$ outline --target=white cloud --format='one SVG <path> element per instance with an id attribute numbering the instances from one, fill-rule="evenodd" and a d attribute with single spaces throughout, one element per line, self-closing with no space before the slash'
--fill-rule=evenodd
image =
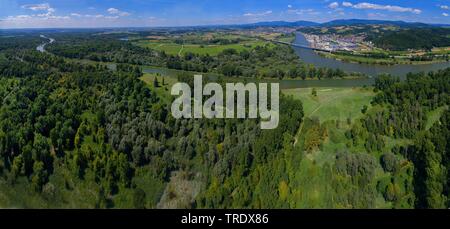
<path id="1" fill-rule="evenodd" d="M 57 16 L 51 15 L 46 18 L 48 19 L 62 19 L 67 20 L 71 18 L 68 16 Z"/>
<path id="2" fill-rule="evenodd" d="M 84 15 L 77 13 L 71 13 L 70 15 L 74 17 L 83 18 L 89 18 L 93 19 L 91 18 L 100 19 L 102 18 L 107 19 L 118 19 L 119 17 L 119 15 L 112 15 L 106 16 L 102 14 L 98 14 L 94 15 L 90 14 L 84 14 Z"/>
<path id="3" fill-rule="evenodd" d="M 19 20 L 24 19 L 28 19 L 32 17 L 29 15 L 18 15 L 16 16 L 9 16 L 2 20 L 11 21 Z"/>
<path id="4" fill-rule="evenodd" d="M 339 3 L 337 2 L 333 2 L 329 4 L 328 7 L 332 9 L 338 8 L 339 7 Z"/>
<path id="5" fill-rule="evenodd" d="M 351 7 L 354 5 L 352 3 L 348 2 L 342 2 L 342 6 L 347 7 Z"/>
<path id="6" fill-rule="evenodd" d="M 130 14 L 130 13 L 123 11 L 121 11 L 115 8 L 110 8 L 106 10 L 108 11 L 107 12 L 110 14 L 122 16 L 129 16 Z"/>
<path id="7" fill-rule="evenodd" d="M 49 12 L 45 13 L 34 15 L 32 16 L 44 17 L 48 17 L 53 16 L 52 12 Z"/>
<path id="8" fill-rule="evenodd" d="M 60 18 L 65 19 L 69 16 L 56 16 L 53 14 L 56 10 L 53 8 L 47 3 L 43 3 L 41 4 L 30 4 L 22 5 L 21 8 L 30 10 L 35 11 L 46 11 L 46 13 L 41 13 L 30 15 L 29 14 L 30 18 L 37 17 L 38 17 L 46 19 L 55 19 L 55 18 L 59 19 Z M 14 16 L 11 18 L 15 18 Z"/>
<path id="9" fill-rule="evenodd" d="M 53 15 L 56 11 L 56 9 L 51 7 L 48 3 L 43 3 L 41 4 L 30 4 L 22 5 L 21 8 L 26 9 L 33 11 L 47 11 L 45 12 L 40 12 L 35 14 L 27 15 L 23 15 L 9 16 L 3 20 L 6 20 L 12 22 L 19 21 L 25 23 L 26 20 L 32 22 L 30 21 L 48 20 L 50 19 L 57 20 L 61 19 L 66 20 L 71 18 L 67 15 L 65 16 Z"/>
<path id="10" fill-rule="evenodd" d="M 30 4 L 22 5 L 21 7 L 24 9 L 26 9 L 34 11 L 48 11 L 45 13 L 41 13 L 33 16 L 44 17 L 48 17 L 53 16 L 53 14 L 56 10 L 53 8 L 47 3 L 43 3 L 41 4 Z"/>
<path id="11" fill-rule="evenodd" d="M 45 3 L 41 4 L 28 4 L 20 6 L 22 7 L 22 8 L 31 10 L 36 11 L 42 11 L 52 9 L 48 3 Z"/>
<path id="12" fill-rule="evenodd" d="M 442 16 L 447 17 L 450 15 L 446 13 L 442 13 Z"/>
<path id="13" fill-rule="evenodd" d="M 292 8 L 292 5 L 289 5 L 286 7 L 291 8 Z"/>
<path id="14" fill-rule="evenodd" d="M 270 10 L 267 11 L 259 13 L 246 13 L 242 16 L 249 17 L 257 17 L 266 16 L 272 14 L 272 11 Z"/>
<path id="15" fill-rule="evenodd" d="M 95 18 L 100 19 L 98 18 L 113 19 L 118 19 L 119 17 L 118 15 L 110 16 L 106 16 L 102 14 L 98 14 L 94 15 L 90 14 L 84 14 L 84 15 L 77 13 L 71 13 L 71 16 L 78 17 L 91 18 Z"/>
<path id="16" fill-rule="evenodd" d="M 108 11 L 106 12 L 109 12 L 111 14 L 118 14 L 119 12 L 119 10 L 115 8 L 110 8 L 106 10 Z"/>
<path id="17" fill-rule="evenodd" d="M 114 8 L 107 10 L 107 12 L 103 14 L 97 14 L 91 13 L 84 14 L 80 12 L 70 12 L 65 15 L 56 15 L 56 9 L 51 7 L 47 2 L 43 4 L 23 5 L 22 9 L 28 10 L 32 13 L 19 15 L 13 15 L 2 17 L 0 17 L 0 28 L 60 28 L 77 27 L 75 28 L 84 27 L 104 27 L 115 26 L 120 27 L 132 25 L 149 26 L 158 23 L 162 23 L 162 19 L 153 19 L 152 21 L 147 19 L 134 19 L 126 16 L 131 15 L 127 12 L 123 11 Z"/>
<path id="18" fill-rule="evenodd" d="M 422 11 L 419 9 L 417 9 L 409 7 L 404 7 L 392 5 L 382 5 L 364 2 L 356 4 L 347 3 L 345 4 L 346 5 L 342 4 L 347 7 L 351 7 L 357 9 L 367 9 L 380 10 L 384 10 L 394 12 L 408 12 L 416 14 L 420 14 Z"/>
<path id="19" fill-rule="evenodd" d="M 440 5 L 440 8 L 443 9 L 448 10 L 449 8 L 449 6 L 447 5 Z"/>
<path id="20" fill-rule="evenodd" d="M 68 16 L 62 16 L 48 15 L 44 16 L 36 15 L 18 15 L 14 16 L 9 16 L 1 20 L 6 21 L 12 23 L 16 23 L 31 24 L 34 22 L 52 20 L 67 20 L 71 18 Z"/>
<path id="21" fill-rule="evenodd" d="M 312 9 L 290 9 L 286 11 L 288 12 L 288 13 L 301 15 L 305 14 L 309 14 L 312 15 L 317 13 L 319 12 L 316 12 Z"/>

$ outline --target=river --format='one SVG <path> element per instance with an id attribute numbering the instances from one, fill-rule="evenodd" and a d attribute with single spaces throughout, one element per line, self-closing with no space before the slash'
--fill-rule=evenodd
<path id="1" fill-rule="evenodd" d="M 369 85 L 373 85 L 375 76 L 383 73 L 387 73 L 402 79 L 406 78 L 407 73 L 412 72 L 414 73 L 434 71 L 450 67 L 450 62 L 435 63 L 429 64 L 407 65 L 408 64 L 394 65 L 375 65 L 352 63 L 345 62 L 321 56 L 314 51 L 310 49 L 292 46 L 296 53 L 305 63 L 312 64 L 317 67 L 339 68 L 347 72 L 358 72 L 363 73 L 369 76 L 369 78 L 343 79 L 333 79 L 311 80 L 282 80 L 280 83 L 280 87 L 285 89 L 292 88 L 324 87 L 359 87 Z M 294 43 L 303 46 L 310 46 L 306 39 L 301 33 L 297 33 Z"/>
<path id="2" fill-rule="evenodd" d="M 406 64 L 390 65 L 374 65 L 353 63 L 345 62 L 334 59 L 321 56 L 314 51 L 310 49 L 303 48 L 297 47 L 293 47 L 298 56 L 306 63 L 312 64 L 317 67 L 339 68 L 347 72 L 358 72 L 363 73 L 370 76 L 376 76 L 383 73 L 386 73 L 403 78 L 410 72 L 416 73 L 419 72 L 426 72 L 433 71 L 450 67 L 450 62 L 446 62 L 426 64 L 422 64 L 410 65 Z M 305 38 L 301 33 L 297 33 L 294 43 L 305 46 L 310 46 L 308 42 Z"/>
<path id="3" fill-rule="evenodd" d="M 293 46 L 294 49 L 300 59 L 307 63 L 310 63 L 318 67 L 340 68 L 345 71 L 350 72 L 362 72 L 369 76 L 368 78 L 340 79 L 332 79 L 310 80 L 294 79 L 282 80 L 272 79 L 232 78 L 236 81 L 257 82 L 279 82 L 281 89 L 301 88 L 322 87 L 359 87 L 372 85 L 374 82 L 374 76 L 383 73 L 388 73 L 401 78 L 404 79 L 408 72 L 425 72 L 437 70 L 450 67 L 450 62 L 416 65 L 393 65 L 389 66 L 349 63 L 323 57 L 319 55 L 312 50 Z M 168 76 L 175 77 L 184 71 L 157 67 L 147 66 L 143 66 L 143 72 L 146 73 L 159 74 L 163 76 Z M 43 38 L 49 39 L 49 41 L 39 45 L 36 49 L 41 52 L 45 52 L 45 45 L 55 42 L 55 39 L 46 37 L 42 35 L 40 36 Z M 309 46 L 309 45 L 304 36 L 298 33 L 294 43 Z M 212 73 L 197 73 L 209 78 L 211 81 L 216 81 L 220 74 Z M 108 68 L 115 69 L 115 64 L 108 64 Z M 193 74 L 195 72 L 188 72 Z"/>
<path id="4" fill-rule="evenodd" d="M 47 36 L 41 35 L 39 36 L 42 38 L 49 39 L 49 41 L 39 45 L 40 46 L 37 46 L 36 50 L 42 52 L 46 52 L 45 50 L 45 46 L 48 44 L 50 44 L 56 41 L 54 40 L 56 39 L 45 37 Z"/>
<path id="5" fill-rule="evenodd" d="M 372 85 L 374 82 L 374 76 L 384 73 L 388 73 L 395 76 L 405 79 L 407 73 L 411 72 L 415 73 L 420 72 L 426 72 L 433 71 L 450 67 L 450 62 L 414 65 L 391 65 L 387 66 L 383 65 L 374 65 L 350 63 L 320 56 L 314 50 L 292 46 L 299 57 L 301 59 L 306 63 L 310 63 L 317 67 L 339 68 L 347 72 L 360 72 L 370 76 L 367 78 L 343 79 L 331 79 L 311 80 L 293 79 L 277 81 L 279 80 L 266 80 L 246 79 L 247 82 L 257 81 L 272 82 L 280 82 L 280 88 L 284 89 L 297 88 L 324 87 L 358 87 Z M 150 67 L 144 67 L 143 71 L 147 73 L 158 73 L 162 75 L 175 75 L 181 71 Z M 294 43 L 304 46 L 309 46 L 309 44 L 303 35 L 298 32 Z M 204 76 L 209 78 L 212 80 L 217 79 L 217 74 L 205 73 Z"/>

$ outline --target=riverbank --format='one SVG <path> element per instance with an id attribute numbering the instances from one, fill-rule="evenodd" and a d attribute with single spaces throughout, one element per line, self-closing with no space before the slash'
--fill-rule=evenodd
<path id="1" fill-rule="evenodd" d="M 241 83 L 255 82 L 280 83 L 280 88 L 283 89 L 302 88 L 317 87 L 319 88 L 324 87 L 358 87 L 369 86 L 374 83 L 374 78 L 368 76 L 364 77 L 360 76 L 353 76 L 349 75 L 342 78 L 324 78 L 320 79 L 314 78 L 309 78 L 303 79 L 299 77 L 297 78 L 288 78 L 280 80 L 273 78 L 231 77 L 216 73 L 207 73 L 170 69 L 165 67 L 145 65 L 135 65 L 142 68 L 143 73 L 158 75 L 162 77 L 170 77 L 173 79 L 177 79 L 178 75 L 185 74 L 201 74 L 211 80 L 216 81 L 226 80 L 230 82 L 243 82 Z M 84 59 L 76 59 L 64 58 L 69 61 L 73 61 L 84 64 L 99 64 L 107 66 L 110 70 L 116 70 L 116 63 L 112 62 L 103 62 Z"/>
<path id="2" fill-rule="evenodd" d="M 450 62 L 415 64 L 406 64 L 386 65 L 382 65 L 362 63 L 353 63 L 335 59 L 331 58 L 324 57 L 320 55 L 316 52 L 310 49 L 293 46 L 293 48 L 297 54 L 300 59 L 305 63 L 314 65 L 316 67 L 325 67 L 329 68 L 340 69 L 346 72 L 359 72 L 369 76 L 375 77 L 381 74 L 389 74 L 405 79 L 408 73 L 414 73 L 436 71 L 442 69 L 450 67 Z M 295 44 L 302 46 L 308 46 L 310 45 L 304 36 L 300 33 L 296 33 L 296 37 Z"/>
<path id="3" fill-rule="evenodd" d="M 435 59 L 431 61 L 412 61 L 407 58 L 379 58 L 367 57 L 360 55 L 344 54 L 324 52 L 316 51 L 319 55 L 324 57 L 333 59 L 349 63 L 363 64 L 382 65 L 422 65 L 438 63 L 445 63 L 450 61 L 447 59 L 441 58 Z"/>

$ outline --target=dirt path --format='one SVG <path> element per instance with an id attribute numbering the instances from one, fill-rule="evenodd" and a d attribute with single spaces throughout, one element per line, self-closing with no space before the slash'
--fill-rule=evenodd
<path id="1" fill-rule="evenodd" d="M 303 128 L 304 123 L 303 120 L 296 135 L 294 139 L 294 145 L 293 143 L 294 147 L 295 147 L 298 141 L 298 137 L 300 134 Z"/>
<path id="2" fill-rule="evenodd" d="M 178 53 L 178 56 L 181 56 L 181 54 L 184 48 L 184 45 L 182 45 L 182 46 Z"/>

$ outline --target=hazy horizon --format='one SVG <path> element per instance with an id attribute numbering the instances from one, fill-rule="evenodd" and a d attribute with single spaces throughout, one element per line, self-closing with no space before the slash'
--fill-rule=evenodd
<path id="1" fill-rule="evenodd" d="M 103 0 L 91 1 L 83 0 L 74 2 L 66 0 L 59 1 L 51 0 L 46 1 L 36 0 L 0 0 L 0 29 L 29 28 L 86 28 L 161 27 L 177 27 L 246 24 L 271 21 L 309 21 L 321 23 L 334 20 L 347 19 L 382 20 L 413 22 L 432 24 L 450 24 L 450 0 L 435 0 L 424 2 L 420 1 L 402 0 L 391 1 L 381 0 L 350 0 L 344 1 L 322 0 L 290 1 L 286 0 L 261 2 L 256 0 L 242 1 L 210 1 L 206 0 L 194 1 L 158 0 L 142 1 L 138 0 L 124 1 L 109 1 Z"/>

